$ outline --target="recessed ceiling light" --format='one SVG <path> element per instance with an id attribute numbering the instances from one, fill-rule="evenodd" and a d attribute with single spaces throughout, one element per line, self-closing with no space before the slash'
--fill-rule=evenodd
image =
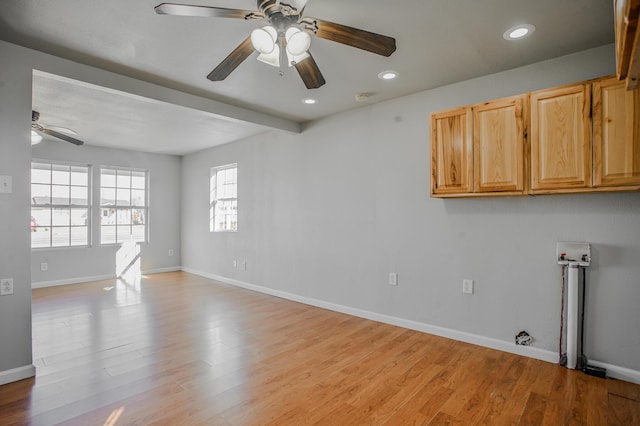
<path id="1" fill-rule="evenodd" d="M 535 26 L 530 24 L 524 24 L 513 27 L 509 29 L 503 34 L 503 38 L 507 40 L 515 40 L 523 38 L 532 34 L 535 30 Z"/>
<path id="2" fill-rule="evenodd" d="M 303 103 L 309 105 L 315 104 L 317 101 L 315 99 L 307 98 L 302 100 Z"/>
<path id="3" fill-rule="evenodd" d="M 397 72 L 392 70 L 387 70 L 389 71 L 384 71 L 378 74 L 378 77 L 383 80 L 392 80 L 398 77 L 398 73 Z"/>

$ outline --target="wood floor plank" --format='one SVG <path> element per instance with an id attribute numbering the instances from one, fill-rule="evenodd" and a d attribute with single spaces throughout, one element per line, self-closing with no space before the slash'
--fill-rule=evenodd
<path id="1" fill-rule="evenodd" d="M 0 386 L 0 424 L 135 425 L 326 425 L 349 424 L 367 425 L 482 424 L 491 425 L 640 424 L 640 385 L 596 378 L 552 364 L 334 312 L 230 286 L 181 271 L 147 276 L 132 282 L 109 280 L 33 291 L 33 348 L 38 377 Z"/>
<path id="2" fill-rule="evenodd" d="M 609 415 L 608 424 L 612 426 L 617 426 L 640 425 L 640 402 L 636 401 L 616 395 L 609 394 L 608 403 L 608 413 Z"/>

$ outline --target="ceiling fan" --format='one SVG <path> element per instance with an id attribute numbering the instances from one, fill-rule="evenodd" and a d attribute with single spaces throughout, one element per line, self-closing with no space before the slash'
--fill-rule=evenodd
<path id="1" fill-rule="evenodd" d="M 325 84 L 325 80 L 317 64 L 308 50 L 310 45 L 310 35 L 388 57 L 396 50 L 396 43 L 394 38 L 315 18 L 303 16 L 303 12 L 308 0 L 257 0 L 257 11 L 171 3 L 162 3 L 154 8 L 155 13 L 165 15 L 230 18 L 250 20 L 264 20 L 268 25 L 256 29 L 206 77 L 212 81 L 222 81 L 256 50 L 259 54 L 258 60 L 277 67 L 285 63 L 295 68 L 308 89 L 318 88 Z"/>
<path id="2" fill-rule="evenodd" d="M 42 137 L 39 133 L 43 133 L 76 145 L 83 145 L 84 142 L 62 132 L 75 133 L 70 129 L 62 128 L 51 126 L 46 126 L 43 124 L 39 123 L 40 113 L 32 110 L 32 124 L 31 137 L 32 145 L 42 142 Z M 54 128 L 61 130 L 61 131 L 54 130 Z"/>

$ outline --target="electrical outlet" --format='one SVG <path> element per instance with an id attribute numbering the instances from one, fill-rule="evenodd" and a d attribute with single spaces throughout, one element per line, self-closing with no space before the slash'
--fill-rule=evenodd
<path id="1" fill-rule="evenodd" d="M 12 193 L 12 176 L 0 176 L 0 193 Z"/>
<path id="2" fill-rule="evenodd" d="M 48 263 L 44 262 L 43 261 L 40 265 L 40 267 L 41 271 L 46 272 L 44 271 L 48 271 Z"/>
<path id="3" fill-rule="evenodd" d="M 174 251 L 173 249 L 169 249 L 168 252 L 168 256 L 174 256 Z"/>
<path id="4" fill-rule="evenodd" d="M 473 280 L 465 279 L 463 281 L 463 293 L 466 294 L 473 294 L 473 289 L 474 285 Z"/>
<path id="5" fill-rule="evenodd" d="M 394 286 L 398 285 L 397 284 L 397 273 L 389 273 L 389 277 L 388 284 Z"/>
<path id="6" fill-rule="evenodd" d="M 0 296 L 9 295 L 13 294 L 14 290 L 14 283 L 13 278 L 7 278 L 3 279 L 0 279 Z"/>
<path id="7" fill-rule="evenodd" d="M 247 262 L 245 261 L 244 260 L 241 264 L 242 270 L 245 271 L 247 270 Z"/>

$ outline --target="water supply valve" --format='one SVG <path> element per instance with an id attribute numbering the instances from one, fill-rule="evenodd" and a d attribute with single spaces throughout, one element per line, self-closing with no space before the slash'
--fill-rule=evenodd
<path id="1" fill-rule="evenodd" d="M 556 255 L 557 260 L 560 265 L 573 265 L 582 267 L 586 267 L 590 266 L 591 255 L 590 244 L 583 242 L 557 242 Z"/>

